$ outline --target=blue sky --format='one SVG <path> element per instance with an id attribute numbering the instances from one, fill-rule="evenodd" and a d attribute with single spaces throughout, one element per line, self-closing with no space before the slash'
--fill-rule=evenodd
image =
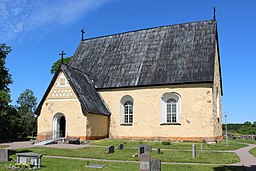
<path id="1" fill-rule="evenodd" d="M 50 73 L 50 69 L 53 63 L 60 58 L 59 54 L 63 49 L 69 57 L 73 55 L 81 38 L 81 28 L 86 29 L 85 37 L 88 38 L 117 33 L 133 30 L 158 26 L 213 19 L 213 6 L 216 5 L 222 72 L 224 93 L 223 100 L 223 112 L 227 112 L 228 116 L 228 122 L 240 123 L 247 121 L 256 121 L 256 106 L 255 102 L 256 91 L 255 87 L 256 81 L 256 4 L 256 0 L 39 0 L 35 1 L 27 0 L 0 0 L 0 43 L 5 43 L 13 48 L 7 59 L 7 66 L 12 76 L 14 83 L 10 86 L 12 99 L 14 105 L 20 93 L 29 88 L 33 90 L 39 103 L 53 76 Z"/>

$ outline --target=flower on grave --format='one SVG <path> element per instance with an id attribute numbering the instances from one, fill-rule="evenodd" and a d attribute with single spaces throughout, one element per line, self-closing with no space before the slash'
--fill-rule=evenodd
<path id="1" fill-rule="evenodd" d="M 136 154 L 133 154 L 132 157 L 138 157 L 138 156 L 137 152 Z"/>

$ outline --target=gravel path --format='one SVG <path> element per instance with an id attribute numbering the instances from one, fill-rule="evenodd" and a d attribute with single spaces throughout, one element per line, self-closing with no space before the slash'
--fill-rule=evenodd
<path id="1" fill-rule="evenodd" d="M 256 157 L 249 153 L 249 152 L 252 148 L 256 147 L 256 145 L 254 144 L 249 144 L 249 146 L 235 150 L 234 151 L 239 157 L 240 158 L 240 162 L 238 163 L 232 164 L 235 166 L 246 166 L 246 169 L 249 171 L 256 171 Z"/>
<path id="2" fill-rule="evenodd" d="M 27 148 L 36 147 L 29 141 L 19 141 L 21 142 L 16 142 L 4 143 L 0 143 L 0 145 L 6 145 L 9 146 L 5 148 L 10 149 L 16 149 Z M 38 147 L 55 148 L 61 148 L 74 149 L 81 148 L 89 146 L 88 144 L 83 145 L 81 144 L 82 145 L 70 144 L 49 144 L 51 145 L 37 146 Z"/>
<path id="3" fill-rule="evenodd" d="M 5 145 L 9 146 L 5 148 L 9 149 L 13 149 L 28 148 L 33 147 L 33 143 L 32 145 L 30 141 L 19 141 L 17 142 L 13 142 L 5 143 L 1 143 L 0 145 Z"/>

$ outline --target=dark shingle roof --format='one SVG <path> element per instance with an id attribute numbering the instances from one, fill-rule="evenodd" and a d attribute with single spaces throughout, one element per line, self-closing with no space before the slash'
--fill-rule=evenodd
<path id="1" fill-rule="evenodd" d="M 81 42 L 75 54 L 70 63 L 71 66 L 87 74 L 92 79 L 97 88 L 111 88 L 122 87 L 139 86 L 188 83 L 207 82 L 213 82 L 214 76 L 214 65 L 216 34 L 216 21 L 212 20 L 204 21 L 159 27 L 129 32 L 89 39 Z"/>
<path id="2" fill-rule="evenodd" d="M 39 115 L 44 101 L 49 93 L 60 71 L 64 71 L 63 72 L 67 79 L 70 85 L 74 91 L 79 101 L 80 101 L 83 112 L 85 114 L 91 113 L 96 114 L 110 115 L 111 113 L 108 109 L 104 101 L 99 94 L 95 89 L 93 83 L 86 74 L 82 73 L 82 72 L 75 69 L 66 65 L 62 65 L 59 71 L 55 75 L 50 84 L 44 96 L 39 104 L 35 113 Z"/>

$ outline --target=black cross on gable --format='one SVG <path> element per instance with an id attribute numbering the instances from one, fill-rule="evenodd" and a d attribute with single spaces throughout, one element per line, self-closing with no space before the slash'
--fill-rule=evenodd
<path id="1" fill-rule="evenodd" d="M 84 41 L 84 33 L 85 33 L 84 29 L 81 29 L 82 36 L 81 40 Z"/>
<path id="2" fill-rule="evenodd" d="M 61 55 L 61 64 L 64 64 L 64 58 L 63 60 L 64 55 L 66 55 L 66 53 L 64 53 L 63 49 L 61 53 L 62 54 L 58 54 Z"/>

